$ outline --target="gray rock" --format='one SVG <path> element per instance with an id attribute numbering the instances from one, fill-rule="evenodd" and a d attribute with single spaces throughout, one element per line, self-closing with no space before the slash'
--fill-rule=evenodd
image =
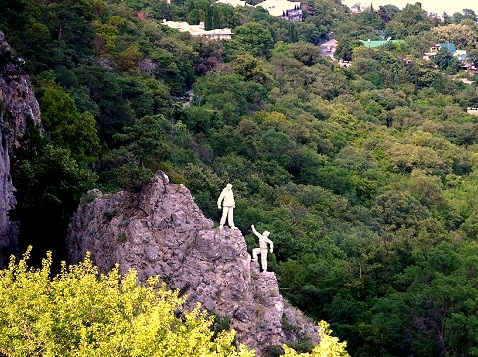
<path id="1" fill-rule="evenodd" d="M 18 255 L 18 224 L 9 220 L 9 211 L 14 208 L 16 201 L 14 195 L 15 190 L 13 186 L 10 171 L 10 160 L 13 148 L 16 147 L 26 128 L 26 118 L 30 116 L 36 123 L 40 123 L 40 112 L 38 103 L 35 97 L 28 77 L 23 69 L 24 61 L 20 58 L 16 57 L 5 39 L 4 33 L 0 32 L 0 103 L 2 107 L 0 114 L 0 268 L 5 267 L 11 254 Z"/>
<path id="2" fill-rule="evenodd" d="M 102 273 L 107 273 L 117 262 L 121 273 L 125 273 L 131 268 L 137 269 L 139 278 L 143 283 L 150 275 L 160 275 L 170 288 L 177 289 L 188 296 L 185 308 L 194 308 L 198 300 L 204 308 L 218 315 L 229 318 L 231 327 L 236 330 L 237 341 L 257 350 L 259 356 L 265 355 L 268 350 L 284 343 L 296 342 L 307 336 L 315 343 L 318 338 L 315 325 L 297 310 L 291 308 L 280 294 L 276 275 L 271 272 L 260 272 L 258 264 L 250 260 L 244 237 L 239 230 L 232 230 L 226 227 L 222 230 L 215 228 L 213 222 L 205 217 L 195 203 L 191 193 L 182 185 L 172 185 L 162 171 L 157 173 L 155 182 L 144 186 L 139 196 L 123 192 L 113 195 L 103 195 L 97 192 L 95 200 L 79 207 L 70 224 L 67 242 L 70 263 L 76 263 L 83 259 L 88 250 L 91 254 L 91 258 Z M 282 324 L 287 321 L 286 330 Z"/>

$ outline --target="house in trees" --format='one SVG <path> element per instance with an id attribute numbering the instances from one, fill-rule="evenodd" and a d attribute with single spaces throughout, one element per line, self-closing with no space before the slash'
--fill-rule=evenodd
<path id="1" fill-rule="evenodd" d="M 203 21 L 198 24 L 200 25 L 192 25 L 186 22 L 180 22 L 163 20 L 161 24 L 177 30 L 180 32 L 189 32 L 193 36 L 201 36 L 213 40 L 231 39 L 233 34 L 231 29 L 227 28 L 219 29 L 215 29 L 206 31 Z"/>
<path id="2" fill-rule="evenodd" d="M 436 53 L 440 50 L 442 49 L 446 49 L 450 54 L 454 54 L 457 50 L 455 44 L 453 43 L 440 43 L 433 46 L 431 47 L 430 52 L 432 53 Z"/>
<path id="3" fill-rule="evenodd" d="M 249 6 L 251 5 L 247 4 L 245 0 L 216 0 L 218 1 L 215 3 L 220 3 L 229 5 L 233 7 L 244 6 Z"/>
<path id="4" fill-rule="evenodd" d="M 271 16 L 279 17 L 288 21 L 295 22 L 301 22 L 303 19 L 302 7 L 301 2 L 295 2 L 284 0 L 266 0 L 254 6 L 256 7 L 259 6 L 267 10 Z"/>
<path id="5" fill-rule="evenodd" d="M 218 40 L 231 39 L 233 34 L 232 30 L 229 28 L 223 28 L 221 29 L 215 29 L 207 31 L 206 30 L 203 36 L 204 36 L 209 39 Z"/>
<path id="6" fill-rule="evenodd" d="M 478 108 L 474 107 L 467 107 L 467 113 L 473 115 L 478 115 Z"/>
<path id="7" fill-rule="evenodd" d="M 424 53 L 423 59 L 428 60 L 429 60 L 434 56 L 442 49 L 446 49 L 452 56 L 457 58 L 462 63 L 466 62 L 466 50 L 458 50 L 455 45 L 454 43 L 450 43 L 446 42 L 448 43 L 443 43 L 435 44 L 437 45 L 431 47 L 429 52 Z"/>
<path id="8" fill-rule="evenodd" d="M 473 75 L 474 75 L 478 74 L 478 69 L 474 64 L 472 61 L 466 60 L 463 62 L 462 63 L 462 69 L 466 70 L 469 73 Z"/>

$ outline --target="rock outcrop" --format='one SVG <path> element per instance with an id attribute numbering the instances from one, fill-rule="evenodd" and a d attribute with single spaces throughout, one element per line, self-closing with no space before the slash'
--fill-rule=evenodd
<path id="1" fill-rule="evenodd" d="M 160 275 L 170 288 L 177 289 L 188 296 L 187 308 L 194 307 L 198 300 L 206 309 L 230 320 L 230 324 L 237 332 L 237 341 L 255 349 L 259 356 L 286 343 L 292 343 L 308 337 L 313 344 L 317 342 L 316 326 L 304 317 L 300 311 L 289 306 L 280 294 L 276 277 L 273 272 L 260 272 L 258 263 L 251 261 L 244 238 L 239 230 L 214 228 L 213 222 L 205 217 L 195 203 L 190 191 L 182 185 L 172 185 L 164 173 L 158 172 L 155 182 L 144 186 L 139 194 L 123 192 L 107 196 L 96 190 L 89 192 L 91 202 L 80 206 L 70 223 L 67 241 L 70 263 L 75 263 L 83 259 L 87 251 L 101 272 L 105 273 L 119 263 L 120 272 L 125 273 L 132 267 L 138 271 L 139 279 L 144 282 L 149 276 Z"/>
<path id="2" fill-rule="evenodd" d="M 10 162 L 12 155 L 12 150 L 18 143 L 19 138 L 23 135 L 26 125 L 26 118 L 30 115 L 38 124 L 40 120 L 40 112 L 38 103 L 35 97 L 27 75 L 23 69 L 23 60 L 13 55 L 12 50 L 6 41 L 4 34 L 0 31 L 0 268 L 5 266 L 10 254 L 16 254 L 18 249 L 18 229 L 17 224 L 9 220 L 9 212 L 15 205 L 14 189 L 10 173 Z"/>

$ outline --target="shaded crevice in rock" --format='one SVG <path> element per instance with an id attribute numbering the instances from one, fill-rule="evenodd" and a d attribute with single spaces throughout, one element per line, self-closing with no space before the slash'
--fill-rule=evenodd
<path id="1" fill-rule="evenodd" d="M 23 60 L 15 56 L 4 35 L 0 30 L 0 268 L 5 267 L 11 254 L 18 255 L 18 224 L 9 220 L 9 213 L 14 207 L 16 203 L 14 195 L 15 190 L 10 173 L 12 152 L 17 145 L 26 128 L 26 118 L 31 117 L 36 123 L 40 123 L 40 112 L 38 103 L 35 97 L 28 77 L 23 69 Z"/>
<path id="2" fill-rule="evenodd" d="M 186 186 L 170 184 L 164 173 L 158 171 L 155 182 L 144 186 L 140 194 L 136 196 L 125 192 L 120 192 L 114 195 L 103 195 L 98 189 L 90 192 L 92 201 L 79 207 L 70 224 L 67 242 L 70 263 L 76 263 L 83 259 L 88 250 L 91 254 L 91 258 L 101 272 L 106 273 L 118 262 L 121 274 L 132 268 L 137 269 L 139 278 L 143 283 L 149 276 L 158 275 L 173 289 L 177 289 L 188 296 L 185 308 L 193 308 L 199 300 L 204 308 L 220 316 L 227 316 L 237 333 L 237 341 L 257 350 L 259 356 L 284 343 L 296 342 L 306 336 L 317 343 L 316 327 L 297 310 L 291 309 L 280 294 L 276 275 L 271 272 L 260 272 L 258 262 L 252 262 L 247 250 L 245 240 L 240 231 L 227 228 L 220 230 L 202 214 Z M 283 317 L 287 317 L 288 327 L 295 325 L 293 329 L 284 330 Z"/>

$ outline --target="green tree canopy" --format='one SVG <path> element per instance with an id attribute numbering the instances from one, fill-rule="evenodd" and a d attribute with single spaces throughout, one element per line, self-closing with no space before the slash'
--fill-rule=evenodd
<path id="1" fill-rule="evenodd" d="M 213 319 L 197 308 L 190 312 L 182 309 L 186 297 L 179 297 L 178 291 L 168 291 L 158 277 L 151 278 L 146 286 L 138 285 L 136 272 L 131 271 L 123 277 L 119 275 L 117 267 L 105 275 L 100 275 L 88 257 L 76 266 L 67 266 L 63 263 L 61 274 L 50 280 L 51 253 L 44 259 L 41 270 L 28 269 L 27 262 L 29 251 L 17 265 L 12 258 L 8 269 L 0 271 L 0 353 L 9 356 L 43 356 L 48 355 L 63 356 L 120 355 L 127 356 L 163 356 L 167 353 L 185 356 L 254 356 L 242 346 L 238 352 L 233 344 L 234 334 L 230 332 L 222 332 L 215 336 L 211 328 Z"/>
<path id="2" fill-rule="evenodd" d="M 94 118 L 89 112 L 79 113 L 74 101 L 69 94 L 51 80 L 46 80 L 42 85 L 41 109 L 42 115 L 42 122 L 48 134 L 55 144 L 68 149 L 75 155 L 82 156 L 86 158 L 94 159 L 99 151 L 99 140 L 96 128 L 96 123 Z"/>
<path id="3" fill-rule="evenodd" d="M 387 34 L 396 39 L 403 39 L 408 36 L 413 35 L 417 35 L 422 32 L 430 30 L 432 26 L 427 16 L 426 11 L 422 9 L 421 4 L 418 2 L 414 4 L 407 4 L 404 9 L 397 14 L 387 25 L 386 30 Z"/>
<path id="4" fill-rule="evenodd" d="M 257 22 L 247 22 L 249 23 L 236 27 L 234 30 L 235 36 L 230 42 L 232 46 L 236 47 L 239 52 L 245 51 L 250 53 L 253 55 L 267 55 L 273 47 L 274 43 L 272 35 L 268 28 Z"/>

